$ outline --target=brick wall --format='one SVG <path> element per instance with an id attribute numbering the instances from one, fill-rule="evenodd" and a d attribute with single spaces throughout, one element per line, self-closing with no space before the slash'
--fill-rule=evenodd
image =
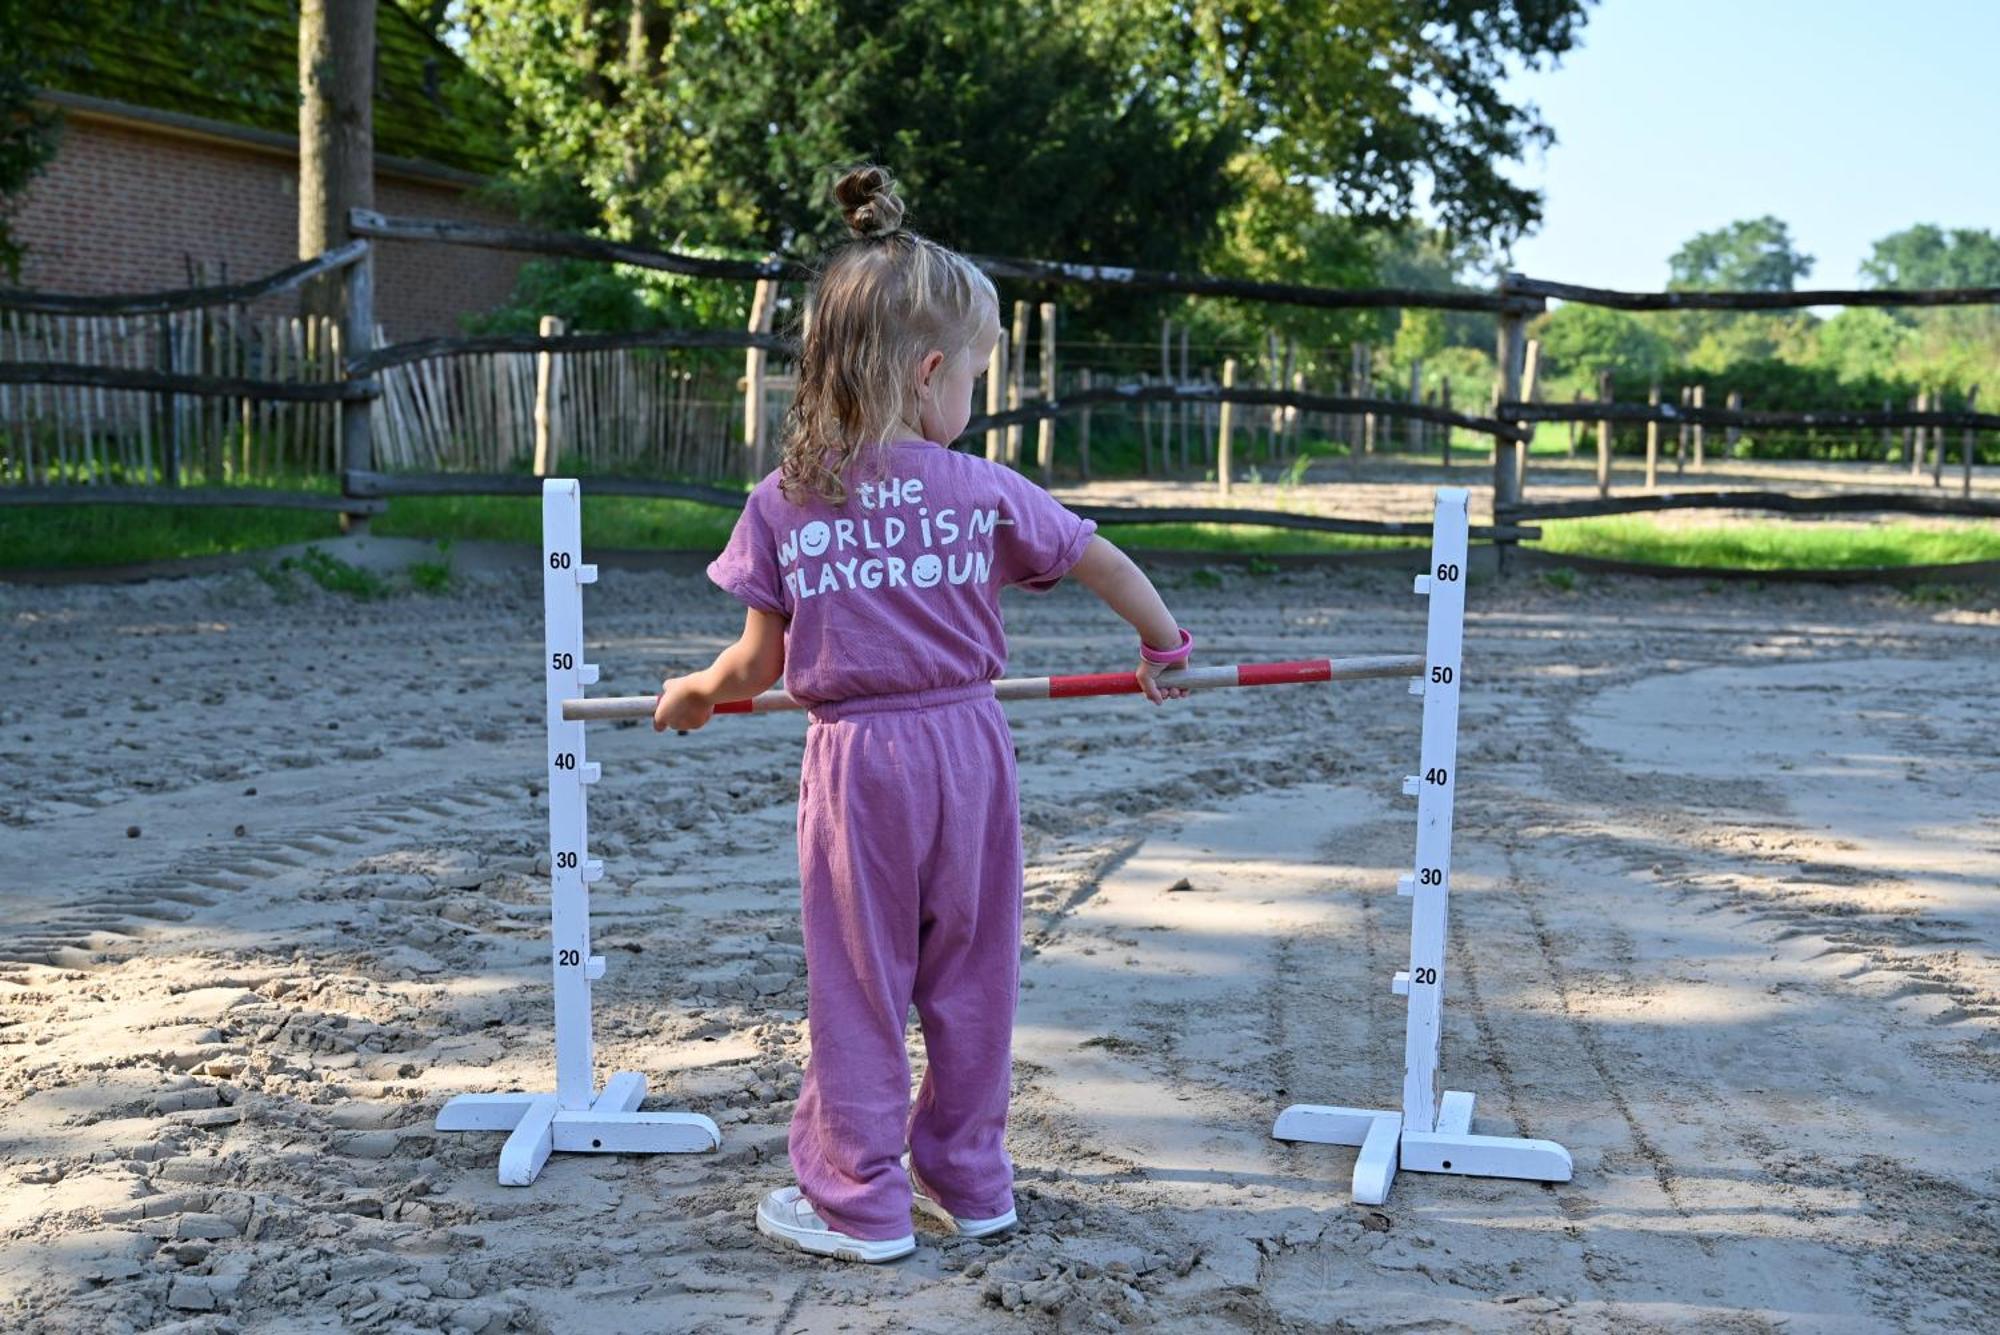
<path id="1" fill-rule="evenodd" d="M 247 281 L 297 260 L 297 161 L 277 153 L 71 116 L 66 120 L 57 156 L 26 191 L 13 215 L 14 232 L 27 251 L 19 282 L 32 289 L 83 294 L 145 292 L 188 285 L 190 261 L 207 266 L 206 281 Z M 394 242 L 377 243 L 375 293 L 377 320 L 391 341 L 459 332 L 458 316 L 497 304 L 508 294 L 525 257 L 496 251 Z M 449 185 L 378 176 L 376 207 L 386 213 L 505 223 L 510 218 Z"/>

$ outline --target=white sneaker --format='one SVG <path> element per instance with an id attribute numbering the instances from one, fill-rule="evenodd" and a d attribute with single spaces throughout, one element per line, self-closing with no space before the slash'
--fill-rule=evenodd
<path id="1" fill-rule="evenodd" d="M 1018 1222 L 1016 1210 L 1010 1207 L 1003 1215 L 986 1219 L 974 1219 L 955 1216 L 934 1197 L 915 1172 L 906 1153 L 903 1157 L 902 1162 L 911 1183 L 914 1206 L 935 1218 L 962 1236 L 976 1238 L 991 1236 L 1014 1228 Z"/>
<path id="2" fill-rule="evenodd" d="M 883 1240 L 857 1238 L 829 1228 L 795 1185 L 772 1191 L 759 1204 L 756 1221 L 758 1231 L 765 1236 L 787 1243 L 805 1252 L 846 1260 L 873 1264 L 896 1260 L 915 1252 L 915 1235 Z"/>

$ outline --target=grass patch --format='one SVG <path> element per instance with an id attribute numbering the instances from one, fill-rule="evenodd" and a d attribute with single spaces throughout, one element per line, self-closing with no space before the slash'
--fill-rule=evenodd
<path id="1" fill-rule="evenodd" d="M 0 568 L 31 569 L 121 565 L 171 558 L 219 555 L 327 539 L 338 536 L 338 517 L 330 512 L 246 508 L 112 505 L 0 506 Z"/>
<path id="2" fill-rule="evenodd" d="M 244 552 L 332 539 L 339 534 L 338 517 L 330 512 L 226 507 L 97 505 L 0 507 L 0 567 L 15 569 L 101 566 Z M 585 496 L 584 529 L 589 546 L 721 551 L 738 512 L 679 500 Z M 541 505 L 538 497 L 415 497 L 397 499 L 370 524 L 374 535 L 452 541 L 482 539 L 540 545 Z M 410 570 L 417 588 L 441 590 L 449 584 L 449 566 L 425 561 Z"/>
<path id="3" fill-rule="evenodd" d="M 1693 568 L 1828 570 L 1943 564 L 2000 560 L 2000 524 L 1923 525 L 1903 523 L 1758 522 L 1696 525 L 1666 524 L 1641 515 L 1539 522 L 1545 536 L 1533 546 L 1544 552 Z"/>
<path id="4" fill-rule="evenodd" d="M 587 548 L 683 549 L 719 552 L 726 543 L 739 511 L 682 500 L 590 495 L 588 478 L 584 479 L 583 526 Z M 393 500 L 388 512 L 374 521 L 372 531 L 383 536 L 515 542 L 538 546 L 541 541 L 541 500 L 537 497 L 414 497 Z"/>
<path id="5" fill-rule="evenodd" d="M 445 538 L 438 541 L 439 559 L 435 561 L 420 561 L 411 563 L 404 572 L 415 590 L 428 594 L 441 594 L 449 591 L 454 580 L 450 557 L 452 539 Z"/>

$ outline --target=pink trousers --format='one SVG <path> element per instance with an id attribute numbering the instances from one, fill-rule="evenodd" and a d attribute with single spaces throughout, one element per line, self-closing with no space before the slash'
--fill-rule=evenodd
<path id="1" fill-rule="evenodd" d="M 866 1240 L 909 1235 L 911 1190 L 899 1160 L 907 1148 L 917 1174 L 946 1208 L 963 1217 L 991 1218 L 1012 1209 L 1012 1166 L 1004 1146 L 1019 968 L 1022 867 L 1016 771 L 1010 731 L 988 684 L 842 702 L 812 710 L 801 775 L 798 832 L 811 1051 L 790 1130 L 790 1157 L 801 1191 L 832 1228 Z M 912 1109 L 904 1030 L 912 1003 L 920 1020 L 928 1066 Z"/>

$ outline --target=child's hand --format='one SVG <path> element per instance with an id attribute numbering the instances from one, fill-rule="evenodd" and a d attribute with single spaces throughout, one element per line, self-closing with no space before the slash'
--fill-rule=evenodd
<path id="1" fill-rule="evenodd" d="M 691 677 L 676 677 L 663 681 L 653 717 L 654 730 L 659 733 L 671 727 L 680 733 L 703 727 L 713 715 L 713 704 L 695 685 Z"/>
<path id="2" fill-rule="evenodd" d="M 1189 693 L 1185 688 L 1174 687 L 1170 684 L 1180 667 L 1169 667 L 1142 660 L 1135 674 L 1139 686 L 1148 699 L 1157 705 L 1167 699 L 1185 698 Z"/>

